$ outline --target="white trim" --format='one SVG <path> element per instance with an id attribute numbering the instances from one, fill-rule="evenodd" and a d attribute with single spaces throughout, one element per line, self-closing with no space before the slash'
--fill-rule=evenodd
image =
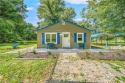
<path id="1" fill-rule="evenodd" d="M 71 42 L 70 37 L 70 32 L 62 32 L 62 48 L 65 47 L 64 44 L 63 39 L 64 41 L 65 36 L 64 38 L 64 34 L 69 34 L 69 46 L 66 47 L 70 48 L 70 40 Z"/>
<path id="2" fill-rule="evenodd" d="M 57 44 L 57 32 L 45 32 L 45 44 L 47 44 L 46 39 L 46 34 L 50 34 L 50 40 L 52 40 L 52 34 L 56 34 L 56 42 L 49 42 L 47 43 L 52 43 Z"/>
<path id="3" fill-rule="evenodd" d="M 84 33 L 77 33 L 77 42 L 79 43 L 83 43 L 84 39 L 83 40 Z M 78 34 L 82 34 L 82 41 L 78 41 Z"/>

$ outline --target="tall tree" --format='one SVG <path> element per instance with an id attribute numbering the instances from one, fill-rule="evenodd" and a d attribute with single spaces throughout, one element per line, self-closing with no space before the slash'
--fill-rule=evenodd
<path id="1" fill-rule="evenodd" d="M 40 6 L 38 8 L 38 15 L 39 19 L 40 19 L 44 20 L 39 23 L 40 25 L 44 25 L 53 23 L 63 20 L 73 20 L 73 19 L 75 16 L 76 15 L 74 9 L 72 8 L 67 8 L 66 9 L 64 0 L 40 0 Z"/>
<path id="2" fill-rule="evenodd" d="M 93 1 L 88 1 L 88 5 L 87 12 L 85 16 L 91 20 L 94 24 L 93 26 L 96 28 L 99 28 L 99 30 L 115 34 L 116 33 L 120 32 L 124 32 L 125 30 L 125 22 L 124 24 L 125 20 L 124 21 L 125 17 L 125 4 L 124 6 L 125 1 L 123 0 L 106 0 L 108 1 L 102 0 L 91 0 Z M 82 15 L 84 16 L 84 12 Z"/>
<path id="3" fill-rule="evenodd" d="M 19 34 L 15 34 L 19 31 L 15 28 L 18 28 L 20 25 L 21 24 L 25 22 L 24 19 L 26 16 L 25 12 L 28 10 L 26 10 L 26 6 L 27 5 L 23 4 L 23 0 L 1 0 L 0 3 L 0 38 L 1 42 L 8 42 L 17 40 L 17 35 Z"/>

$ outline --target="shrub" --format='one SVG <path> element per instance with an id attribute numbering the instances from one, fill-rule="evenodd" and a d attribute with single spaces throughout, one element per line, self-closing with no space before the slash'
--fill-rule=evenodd
<path id="1" fill-rule="evenodd" d="M 122 51 L 125 52 L 124 48 Z"/>
<path id="2" fill-rule="evenodd" d="M 37 54 L 36 50 L 34 48 L 32 51 L 33 54 Z"/>
<path id="3" fill-rule="evenodd" d="M 88 50 L 86 50 L 83 52 L 87 55 L 86 56 L 90 55 Z"/>
<path id="4" fill-rule="evenodd" d="M 122 55 L 118 52 L 116 52 L 117 55 Z"/>
<path id="5" fill-rule="evenodd" d="M 100 55 L 104 55 L 103 52 L 100 51 L 99 53 Z"/>
<path id="6" fill-rule="evenodd" d="M 78 77 L 78 74 L 76 73 L 73 74 L 75 79 L 76 78 Z"/>
<path id="7" fill-rule="evenodd" d="M 52 52 L 50 51 L 47 52 L 49 53 L 47 54 L 52 55 Z"/>
<path id="8" fill-rule="evenodd" d="M 18 50 L 18 55 L 21 56 L 21 52 L 19 51 Z"/>
<path id="9" fill-rule="evenodd" d="M 83 77 L 85 75 L 83 73 L 79 73 L 81 74 L 79 75 Z"/>

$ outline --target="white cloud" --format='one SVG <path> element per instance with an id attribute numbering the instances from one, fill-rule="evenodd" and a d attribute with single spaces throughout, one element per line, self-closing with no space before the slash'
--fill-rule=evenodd
<path id="1" fill-rule="evenodd" d="M 65 0 L 65 2 L 72 4 L 87 4 L 87 0 Z"/>
<path id="2" fill-rule="evenodd" d="M 82 18 L 75 18 L 74 21 L 82 21 Z"/>
<path id="3" fill-rule="evenodd" d="M 27 7 L 27 11 L 28 9 L 29 11 L 34 9 L 32 8 L 34 7 Z"/>

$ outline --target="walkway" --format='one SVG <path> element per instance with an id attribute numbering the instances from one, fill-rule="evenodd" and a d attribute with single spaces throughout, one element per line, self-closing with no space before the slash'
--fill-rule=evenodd
<path id="1" fill-rule="evenodd" d="M 61 52 L 68 53 L 66 52 L 70 53 L 81 52 L 85 52 L 83 51 L 88 50 L 90 52 L 101 52 L 99 51 L 104 52 L 111 52 L 111 51 L 103 49 L 60 49 L 62 48 L 58 49 L 51 49 L 39 48 L 41 49 L 36 49 L 37 52 L 49 52 L 47 51 L 56 52 Z"/>
<path id="2" fill-rule="evenodd" d="M 34 46 L 31 47 L 19 49 L 15 50 L 17 49 L 7 52 L 3 53 L 0 54 L 8 54 L 21 52 L 27 52 L 32 50 L 36 47 Z"/>
<path id="3" fill-rule="evenodd" d="M 95 60 L 82 60 L 78 57 L 77 53 L 62 53 L 60 56 L 55 69 L 54 72 L 53 77 L 52 75 L 52 80 L 65 81 L 73 81 L 86 82 L 84 81 L 89 82 L 93 82 L 108 83 L 115 83 L 114 80 L 115 76 L 121 77 L 122 75 L 123 77 L 123 74 L 118 72 L 111 68 L 108 64 L 104 63 L 98 62 Z M 57 83 L 59 83 L 58 81 Z"/>

